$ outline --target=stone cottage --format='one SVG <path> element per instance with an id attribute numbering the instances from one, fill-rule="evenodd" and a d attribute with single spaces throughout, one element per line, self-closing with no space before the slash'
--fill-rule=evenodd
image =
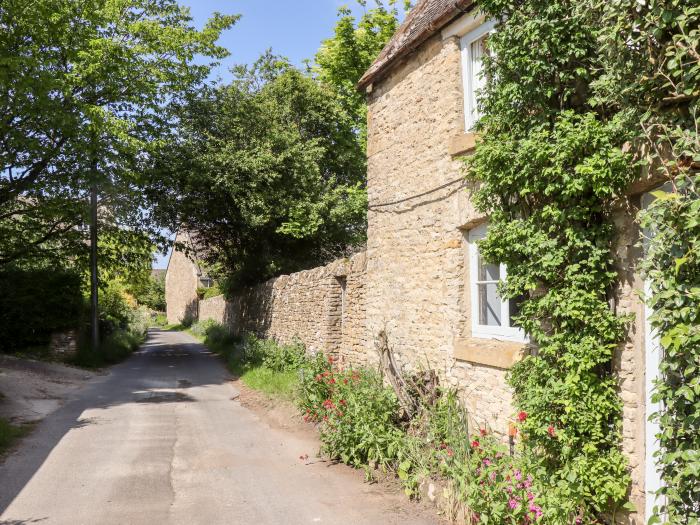
<path id="1" fill-rule="evenodd" d="M 199 263 L 197 256 L 197 247 L 192 235 L 187 232 L 180 232 L 175 238 L 175 247 L 169 259 L 165 275 L 166 313 L 169 324 L 176 324 L 186 321 L 190 321 L 198 317 L 198 289 L 211 287 L 212 281 Z"/>
<path id="2" fill-rule="evenodd" d="M 366 282 L 367 333 L 370 339 L 385 326 L 392 345 L 407 366 L 431 365 L 449 383 L 459 388 L 470 412 L 498 432 L 505 433 L 512 412 L 511 395 L 505 381 L 507 369 L 527 352 L 526 335 L 509 324 L 514 305 L 498 297 L 495 284 L 508 273 L 504 266 L 485 264 L 475 242 L 486 234 L 489 220 L 474 210 L 464 178 L 462 157 L 475 149 L 475 135 L 470 131 L 479 117 L 475 94 L 483 84 L 480 73 L 486 37 L 496 24 L 480 15 L 473 0 L 421 0 L 358 84 L 368 99 L 368 232 Z M 650 384 L 658 374 L 659 351 L 645 324 L 646 311 L 637 293 L 645 286 L 637 272 L 639 232 L 634 217 L 658 182 L 650 179 L 635 183 L 616 217 L 619 234 L 616 253 L 620 282 L 613 307 L 619 312 L 635 315 L 626 344 L 618 349 L 614 364 L 619 377 L 623 404 L 623 448 L 629 459 L 633 481 L 632 500 L 640 511 L 630 521 L 644 524 L 654 500 L 644 493 L 656 489 L 661 481 L 653 463 L 655 426 L 646 419 L 655 409 L 650 400 Z"/>
<path id="3" fill-rule="evenodd" d="M 299 338 L 310 350 L 328 352 L 351 364 L 376 362 L 375 341 L 383 329 L 398 360 L 405 368 L 431 367 L 444 383 L 457 387 L 471 416 L 497 433 L 506 434 L 513 411 L 511 393 L 506 383 L 507 370 L 528 352 L 527 337 L 509 322 L 515 305 L 498 297 L 496 283 L 507 275 L 507 267 L 487 264 L 481 259 L 476 241 L 486 235 L 489 220 L 473 209 L 460 158 L 472 152 L 477 144 L 471 130 L 478 116 L 475 94 L 481 86 L 480 70 L 486 36 L 496 25 L 478 13 L 472 0 L 420 0 L 358 85 L 368 96 L 368 227 L 366 252 L 319 268 L 280 277 L 238 293 L 227 301 L 222 297 L 196 302 L 197 266 L 176 250 L 167 271 L 168 318 L 179 319 L 198 304 L 200 319 L 216 319 L 238 333 L 249 331 L 284 342 Z M 613 306 L 617 312 L 634 314 L 626 343 L 618 348 L 614 361 L 623 400 L 623 449 L 628 457 L 633 480 L 631 499 L 640 511 L 629 522 L 642 524 L 654 501 L 644 496 L 661 482 L 653 463 L 656 429 L 647 417 L 655 409 L 650 400 L 650 386 L 657 375 L 659 354 L 655 339 L 649 335 L 644 304 L 636 293 L 645 287 L 636 270 L 640 255 L 638 244 L 640 236 L 634 217 L 659 181 L 641 180 L 631 188 L 615 219 L 619 232 L 616 253 L 620 281 Z"/>

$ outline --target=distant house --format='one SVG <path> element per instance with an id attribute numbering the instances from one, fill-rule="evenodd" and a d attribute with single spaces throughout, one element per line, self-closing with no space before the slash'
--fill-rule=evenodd
<path id="1" fill-rule="evenodd" d="M 175 242 L 176 246 L 181 246 L 185 249 L 173 249 L 165 273 L 166 311 L 168 322 L 173 324 L 196 319 L 198 315 L 198 289 L 211 287 L 212 279 L 202 267 L 197 258 L 198 248 L 191 234 L 181 231 L 176 237 Z"/>

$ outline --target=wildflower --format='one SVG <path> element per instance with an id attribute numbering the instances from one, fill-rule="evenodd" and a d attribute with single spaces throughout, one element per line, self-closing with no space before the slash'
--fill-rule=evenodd
<path id="1" fill-rule="evenodd" d="M 554 426 L 550 425 L 547 430 L 548 433 L 551 437 L 555 437 L 555 430 Z"/>
<path id="2" fill-rule="evenodd" d="M 514 472 L 514 476 L 517 481 L 521 481 L 522 479 L 522 474 L 520 470 L 518 469 L 517 468 Z"/>
<path id="3" fill-rule="evenodd" d="M 485 458 L 483 461 L 484 465 L 489 466 L 491 465 L 491 460 L 489 458 Z"/>
<path id="4" fill-rule="evenodd" d="M 471 447 L 473 448 L 477 448 L 481 445 L 480 444 L 478 440 L 473 440 L 471 443 Z"/>
<path id="5" fill-rule="evenodd" d="M 346 377 L 344 380 L 343 378 L 343 383 L 347 385 L 348 384 L 348 380 Z"/>
<path id="6" fill-rule="evenodd" d="M 345 406 L 347 404 L 345 400 L 343 399 L 342 399 L 338 402 L 342 405 Z"/>
<path id="7" fill-rule="evenodd" d="M 481 436 L 485 436 L 489 433 L 488 432 L 485 428 L 481 428 L 480 431 Z"/>
<path id="8" fill-rule="evenodd" d="M 518 503 L 516 500 L 512 499 L 510 499 L 508 503 L 510 508 L 511 509 L 513 510 L 517 508 L 518 504 Z"/>
<path id="9" fill-rule="evenodd" d="M 332 365 L 334 361 L 334 360 L 333 356 L 328 356 L 328 363 Z"/>
<path id="10" fill-rule="evenodd" d="M 336 382 L 337 381 L 333 378 L 331 378 L 328 382 L 328 384 L 335 384 Z"/>
<path id="11" fill-rule="evenodd" d="M 528 492 L 527 495 L 528 500 L 531 501 L 534 499 L 534 494 L 532 492 Z"/>
<path id="12" fill-rule="evenodd" d="M 517 416 L 518 421 L 523 422 L 527 419 L 527 413 L 523 411 L 520 411 Z"/>
<path id="13" fill-rule="evenodd" d="M 529 507 L 529 511 L 534 514 L 535 514 L 536 519 L 537 518 L 541 517 L 543 513 L 541 507 L 533 503 L 530 503 Z"/>
<path id="14" fill-rule="evenodd" d="M 317 374 L 315 378 L 316 381 L 319 382 L 322 380 L 322 376 L 321 374 Z"/>
<path id="15" fill-rule="evenodd" d="M 454 452 L 451 448 L 447 448 L 447 454 L 449 457 L 453 457 L 454 453 Z"/>

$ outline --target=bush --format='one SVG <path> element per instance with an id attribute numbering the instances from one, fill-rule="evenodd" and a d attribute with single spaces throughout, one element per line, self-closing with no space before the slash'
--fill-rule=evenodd
<path id="1" fill-rule="evenodd" d="M 77 273 L 68 270 L 53 268 L 32 269 L 4 268 L 0 273 L 0 351 L 14 351 L 30 346 L 47 345 L 53 332 L 76 328 L 80 323 L 84 305 L 81 276 Z"/>
<path id="2" fill-rule="evenodd" d="M 305 407 L 305 419 L 320 421 L 320 434 L 323 445 L 322 450 L 330 456 L 356 467 L 363 467 L 370 463 L 383 466 L 391 466 L 401 457 L 401 453 L 405 446 L 405 433 L 397 419 L 399 408 L 398 400 L 393 390 L 384 386 L 378 373 L 367 369 L 340 371 L 326 370 L 311 378 L 304 377 L 306 385 L 302 393 L 315 396 L 327 395 L 326 399 L 314 406 L 307 397 L 300 404 Z M 320 385 L 315 389 L 307 384 L 311 381 Z"/>
<path id="3" fill-rule="evenodd" d="M 101 340 L 97 353 L 90 346 L 89 325 L 85 325 L 81 334 L 78 352 L 73 364 L 88 367 L 97 367 L 116 363 L 122 361 L 136 351 L 145 340 L 150 323 L 150 312 L 147 307 L 132 308 L 129 304 L 128 299 L 121 294 L 118 287 L 109 287 L 106 294 L 101 295 L 102 301 L 100 309 Z"/>

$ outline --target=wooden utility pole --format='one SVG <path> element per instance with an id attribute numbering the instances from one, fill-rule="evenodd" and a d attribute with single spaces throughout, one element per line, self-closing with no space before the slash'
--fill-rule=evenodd
<path id="1" fill-rule="evenodd" d="M 90 191 L 90 213 L 91 217 L 90 226 L 90 266 L 91 288 L 91 335 L 92 351 L 97 352 L 99 348 L 99 325 L 98 302 L 98 277 L 97 254 L 98 230 L 98 201 L 97 178 L 97 162 L 93 160 L 92 167 L 92 175 L 93 179 Z"/>

